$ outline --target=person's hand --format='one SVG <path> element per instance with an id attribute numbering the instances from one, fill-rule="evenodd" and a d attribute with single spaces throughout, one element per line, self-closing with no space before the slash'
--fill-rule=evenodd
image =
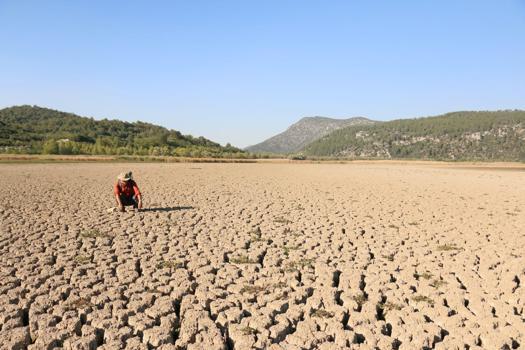
<path id="1" fill-rule="evenodd" d="M 125 209 L 123 205 L 122 204 L 119 208 L 120 212 L 125 212 Z"/>

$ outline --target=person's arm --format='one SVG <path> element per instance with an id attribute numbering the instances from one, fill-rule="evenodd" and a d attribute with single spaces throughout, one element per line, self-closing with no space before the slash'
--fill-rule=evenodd
<path id="1" fill-rule="evenodd" d="M 120 211 L 124 211 L 124 206 L 123 206 L 119 195 L 117 194 L 116 193 L 115 197 L 117 204 L 118 207 Z"/>
<path id="2" fill-rule="evenodd" d="M 133 187 L 135 195 L 135 196 L 137 200 L 138 209 L 142 209 L 142 197 L 140 191 L 138 187 L 135 182 Z"/>
<path id="3" fill-rule="evenodd" d="M 117 183 L 114 188 L 115 199 L 117 203 L 117 205 L 120 211 L 124 211 L 124 206 L 122 204 L 120 197 L 120 192 L 118 187 L 118 183 Z"/>

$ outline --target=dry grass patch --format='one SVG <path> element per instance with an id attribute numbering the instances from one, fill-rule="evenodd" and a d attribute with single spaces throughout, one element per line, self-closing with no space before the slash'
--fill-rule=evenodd
<path id="1" fill-rule="evenodd" d="M 184 263 L 177 261 L 172 260 L 168 260 L 166 261 L 162 261 L 157 264 L 156 267 L 158 269 L 168 268 L 173 269 L 183 268 L 184 267 Z"/>
<path id="2" fill-rule="evenodd" d="M 377 307 L 385 312 L 395 310 L 399 311 L 400 310 L 404 307 L 402 304 L 398 304 L 391 302 L 384 302 L 386 303 L 381 303 L 377 304 Z"/>
<path id="3" fill-rule="evenodd" d="M 261 286 L 245 285 L 240 291 L 241 294 L 257 294 L 266 290 L 266 288 Z"/>
<path id="4" fill-rule="evenodd" d="M 273 285 L 273 287 L 279 289 L 287 287 L 287 284 L 286 283 L 281 281 L 282 282 L 279 282 Z"/>
<path id="5" fill-rule="evenodd" d="M 420 302 L 424 302 L 432 306 L 434 305 L 434 300 L 433 300 L 427 296 L 419 295 L 417 295 L 412 297 L 412 300 L 418 303 Z"/>
<path id="6" fill-rule="evenodd" d="M 85 298 L 79 298 L 65 303 L 65 306 L 67 310 L 78 310 L 92 307 L 95 305 L 91 303 L 89 299 Z"/>
<path id="7" fill-rule="evenodd" d="M 437 289 L 438 289 L 443 286 L 447 284 L 447 282 L 443 280 L 440 280 L 436 279 L 429 285 L 431 286 Z"/>
<path id="8" fill-rule="evenodd" d="M 92 238 L 105 237 L 109 236 L 105 233 L 104 233 L 97 229 L 92 229 L 88 230 L 81 232 L 80 236 L 82 237 L 80 238 Z"/>
<path id="9" fill-rule="evenodd" d="M 287 265 L 285 271 L 288 272 L 298 271 L 300 269 L 306 267 L 313 267 L 313 263 L 315 262 L 315 259 L 302 259 L 297 261 L 291 262 Z"/>
<path id="10" fill-rule="evenodd" d="M 277 223 L 283 224 L 287 224 L 291 223 L 291 221 L 283 217 L 276 217 L 275 219 L 274 217 L 274 222 Z"/>
<path id="11" fill-rule="evenodd" d="M 263 292 L 272 291 L 276 289 L 282 289 L 288 286 L 287 285 L 286 283 L 281 281 L 277 283 L 263 286 L 249 285 L 245 285 L 240 291 L 241 294 L 257 294 Z M 287 295 L 287 293 L 286 292 L 282 293 Z"/>
<path id="12" fill-rule="evenodd" d="M 358 305 L 360 307 L 368 300 L 366 296 L 367 295 L 361 294 L 357 294 L 352 297 L 352 301 L 353 299 Z"/>
<path id="13" fill-rule="evenodd" d="M 439 251 L 449 251 L 460 250 L 462 249 L 458 247 L 453 243 L 451 244 L 446 244 L 438 246 L 437 249 Z"/>
<path id="14" fill-rule="evenodd" d="M 267 240 L 265 239 L 263 239 L 261 230 L 258 226 L 256 229 L 250 232 L 250 241 L 253 242 L 262 242 Z"/>
<path id="15" fill-rule="evenodd" d="M 230 263 L 237 264 L 256 264 L 259 262 L 250 259 L 249 257 L 245 255 L 243 255 L 233 258 L 230 259 Z"/>
<path id="16" fill-rule="evenodd" d="M 285 255 L 288 256 L 291 250 L 292 251 L 297 250 L 301 247 L 298 245 L 294 245 L 296 246 L 283 246 L 282 248 Z"/>
<path id="17" fill-rule="evenodd" d="M 424 278 L 422 279 L 428 280 L 432 278 L 433 276 L 433 274 L 429 272 L 425 272 L 421 274 L 417 273 L 414 274 L 414 278 L 418 279 L 420 278 Z"/>
<path id="18" fill-rule="evenodd" d="M 91 257 L 83 255 L 78 255 L 74 257 L 74 261 L 78 263 L 79 264 L 86 264 L 91 262 Z"/>
<path id="19" fill-rule="evenodd" d="M 382 255 L 382 258 L 387 259 L 387 260 L 392 262 L 393 260 L 394 262 L 395 253 L 392 253 L 388 255 Z"/>
<path id="20" fill-rule="evenodd" d="M 327 311 L 323 309 L 316 309 L 311 315 L 312 317 L 323 318 L 331 318 L 335 315 L 331 312 Z"/>

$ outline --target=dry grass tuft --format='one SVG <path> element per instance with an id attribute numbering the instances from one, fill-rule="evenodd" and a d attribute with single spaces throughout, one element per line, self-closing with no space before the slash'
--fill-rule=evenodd
<path id="1" fill-rule="evenodd" d="M 382 258 L 387 259 L 387 260 L 392 262 L 393 260 L 394 262 L 395 253 L 392 253 L 388 255 L 382 255 Z"/>
<path id="2" fill-rule="evenodd" d="M 443 286 L 447 284 L 447 282 L 443 280 L 440 280 L 436 279 L 429 285 L 431 286 L 437 289 L 438 289 Z"/>
<path id="3" fill-rule="evenodd" d="M 80 233 L 81 238 L 92 238 L 105 237 L 109 236 L 105 233 L 99 231 L 101 230 L 95 229 L 89 229 L 91 230 L 84 231 Z"/>
<path id="4" fill-rule="evenodd" d="M 259 262 L 250 259 L 248 256 L 242 255 L 235 258 L 231 258 L 230 261 L 231 263 L 236 264 L 256 264 Z"/>
<path id="5" fill-rule="evenodd" d="M 319 310 L 315 310 L 311 315 L 312 317 L 325 318 L 331 318 L 335 315 L 331 312 L 329 312 L 323 309 L 317 309 Z"/>
<path id="6" fill-rule="evenodd" d="M 285 271 L 288 272 L 293 272 L 305 267 L 313 267 L 313 263 L 315 262 L 315 259 L 302 259 L 297 261 L 291 262 L 287 265 Z"/>
<path id="7" fill-rule="evenodd" d="M 261 286 L 245 285 L 240 291 L 241 294 L 257 294 L 266 290 L 266 288 Z"/>
<path id="8" fill-rule="evenodd" d="M 437 250 L 440 251 L 448 251 L 458 250 L 462 249 L 458 247 L 454 244 L 445 244 L 437 247 Z"/>
<path id="9" fill-rule="evenodd" d="M 357 294 L 352 297 L 352 301 L 353 300 L 361 307 L 367 300 L 367 299 L 366 295 L 362 294 Z"/>
<path id="10" fill-rule="evenodd" d="M 426 296 L 421 295 L 417 295 L 412 297 L 412 300 L 419 303 L 420 302 L 425 302 L 430 305 L 433 306 L 434 304 L 434 300 Z"/>
<path id="11" fill-rule="evenodd" d="M 290 251 L 297 250 L 301 247 L 298 245 L 295 246 L 283 246 L 283 251 L 286 256 L 288 256 L 290 252 Z"/>
<path id="12" fill-rule="evenodd" d="M 421 274 L 417 273 L 414 274 L 414 278 L 418 279 L 420 278 L 424 278 L 422 279 L 428 280 L 432 278 L 433 276 L 433 274 L 427 271 Z"/>
<path id="13" fill-rule="evenodd" d="M 74 257 L 74 261 L 78 263 L 79 264 L 86 264 L 91 262 L 91 257 L 83 255 L 78 255 Z"/>
<path id="14" fill-rule="evenodd" d="M 250 233 L 250 241 L 253 242 L 260 242 L 267 241 L 267 240 L 262 238 L 262 233 L 260 228 L 258 226 L 256 229 L 251 232 Z"/>
<path id="15" fill-rule="evenodd" d="M 291 221 L 283 217 L 276 217 L 275 219 L 274 217 L 274 222 L 277 223 L 283 224 L 287 224 L 291 223 Z"/>
<path id="16" fill-rule="evenodd" d="M 169 260 L 167 261 L 162 261 L 157 264 L 156 267 L 158 269 L 168 268 L 173 269 L 183 268 L 185 263 L 176 261 Z"/>
<path id="17" fill-rule="evenodd" d="M 81 298 L 66 302 L 65 307 L 69 310 L 78 310 L 92 307 L 95 306 L 91 303 L 89 299 L 85 298 Z"/>
<path id="18" fill-rule="evenodd" d="M 379 306 L 377 307 L 385 311 L 398 310 L 398 311 L 402 309 L 404 307 L 402 304 L 398 304 L 391 302 L 386 302 L 384 303 L 380 303 L 376 306 Z"/>

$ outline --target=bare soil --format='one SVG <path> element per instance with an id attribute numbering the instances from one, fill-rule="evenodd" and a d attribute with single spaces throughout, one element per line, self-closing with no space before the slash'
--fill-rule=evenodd
<path id="1" fill-rule="evenodd" d="M 525 347 L 525 173 L 480 166 L 409 164 L 363 162 L 348 164 L 97 164 L 2 164 L 0 168 L 0 348 L 5 349 L 153 349 L 513 349 Z M 112 188 L 117 174 L 131 169 L 144 195 L 145 211 L 107 212 L 114 204 Z"/>

